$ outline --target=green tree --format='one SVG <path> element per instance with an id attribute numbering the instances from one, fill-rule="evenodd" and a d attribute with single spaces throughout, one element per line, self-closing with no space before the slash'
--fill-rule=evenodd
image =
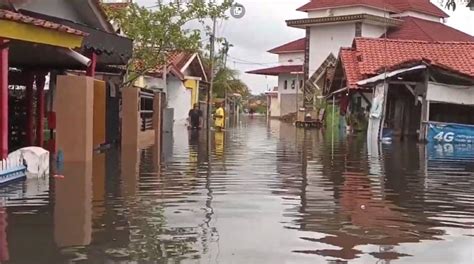
<path id="1" fill-rule="evenodd" d="M 159 0 L 154 8 L 147 8 L 134 3 L 123 9 L 108 8 L 105 6 L 106 11 L 111 21 L 119 27 L 126 36 L 134 40 L 133 56 L 126 66 L 127 77 L 123 85 L 130 85 L 140 76 L 151 70 L 156 69 L 165 63 L 168 54 L 175 51 L 198 51 L 201 46 L 203 36 L 210 30 L 206 23 L 206 18 L 214 18 L 227 19 L 225 13 L 231 6 L 234 0 L 224 0 L 217 3 L 213 1 L 201 0 L 195 0 L 191 1 L 170 1 L 166 3 Z M 203 30 L 186 28 L 190 21 L 197 21 L 203 26 Z"/>
<path id="2" fill-rule="evenodd" d="M 230 69 L 226 67 L 222 67 L 224 68 L 219 69 L 215 76 L 214 81 L 214 89 L 213 87 L 214 96 L 220 98 L 224 98 L 226 90 L 228 94 L 237 93 L 241 95 L 245 98 L 250 94 L 249 90 L 247 86 L 243 81 L 239 79 L 238 72 L 237 70 Z"/>

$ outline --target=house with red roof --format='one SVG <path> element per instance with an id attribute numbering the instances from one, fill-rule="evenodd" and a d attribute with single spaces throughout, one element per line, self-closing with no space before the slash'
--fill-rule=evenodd
<path id="1" fill-rule="evenodd" d="M 189 111 L 196 104 L 200 102 L 199 98 L 206 94 L 208 83 L 208 77 L 200 56 L 197 52 L 174 52 L 168 55 L 167 63 L 153 70 L 142 76 L 135 82 L 135 86 L 142 88 L 146 88 L 154 90 L 159 90 L 165 94 L 166 102 L 167 106 L 173 114 L 174 125 L 186 125 Z"/>
<path id="2" fill-rule="evenodd" d="M 330 56 L 337 57 L 341 47 L 350 47 L 355 37 L 363 37 L 431 41 L 456 41 L 465 42 L 474 41 L 474 37 L 448 26 L 443 22 L 449 17 L 446 13 L 428 0 L 311 0 L 296 10 L 307 13 L 307 18 L 286 20 L 287 26 L 304 30 L 305 37 L 270 50 L 270 52 L 303 52 L 303 72 L 305 82 L 302 90 L 304 94 L 304 102 L 299 102 L 300 105 L 310 109 L 313 107 L 315 98 L 322 85 L 329 81 L 325 69 L 334 66 Z M 248 73 L 276 75 L 283 71 L 288 71 L 286 66 L 282 64 L 280 66 L 267 69 L 255 70 Z M 359 98 L 363 104 L 363 98 Z"/>
<path id="3" fill-rule="evenodd" d="M 474 90 L 474 42 L 409 40 L 374 38 L 356 38 L 350 48 L 341 48 L 334 72 L 333 80 L 325 91 L 328 97 L 336 99 L 339 103 L 339 110 L 347 116 L 362 112 L 354 99 L 360 96 L 366 100 L 366 104 L 371 106 L 369 117 L 369 132 L 379 136 L 383 128 L 391 131 L 394 136 L 401 137 L 417 136 L 420 140 L 470 143 L 474 142 Z M 457 133 L 452 131 L 446 132 L 445 127 L 464 131 L 461 138 L 451 137 L 445 138 L 446 133 Z"/>
<path id="4" fill-rule="evenodd" d="M 271 76 L 278 76 L 278 87 L 276 91 L 272 91 L 268 93 L 271 110 L 269 113 L 270 117 L 274 117 L 277 118 L 297 111 L 298 106 L 297 102 L 302 98 L 303 94 L 302 90 L 303 84 L 303 69 L 304 57 L 306 46 L 305 38 L 299 39 L 274 48 L 267 52 L 278 55 L 279 65 L 272 67 L 249 71 L 246 73 Z"/>

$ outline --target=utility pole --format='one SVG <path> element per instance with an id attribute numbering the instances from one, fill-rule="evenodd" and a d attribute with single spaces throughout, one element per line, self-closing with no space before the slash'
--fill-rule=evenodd
<path id="1" fill-rule="evenodd" d="M 225 39 L 224 38 L 223 48 L 223 52 L 224 70 L 225 70 L 227 66 L 227 59 L 230 45 L 228 41 Z M 225 86 L 224 93 L 224 108 L 226 116 L 229 118 L 228 113 L 228 88 L 229 87 Z"/>
<path id="2" fill-rule="evenodd" d="M 214 55 L 215 45 L 216 23 L 216 17 L 212 17 L 212 23 L 213 23 L 211 36 L 210 37 L 210 69 L 211 73 L 210 78 L 210 83 L 208 91 L 207 104 L 207 116 L 208 120 L 207 125 L 208 133 L 210 136 L 210 131 L 212 119 L 212 95 L 213 91 L 214 71 Z"/>

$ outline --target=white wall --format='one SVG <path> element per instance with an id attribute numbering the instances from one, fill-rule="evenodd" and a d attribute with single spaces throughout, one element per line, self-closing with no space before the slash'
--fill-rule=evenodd
<path id="1" fill-rule="evenodd" d="M 174 108 L 174 115 L 175 125 L 185 125 L 189 110 L 191 109 L 191 89 L 186 89 L 182 81 L 177 78 L 173 76 L 168 78 L 167 92 L 167 96 L 168 108 Z"/>
<path id="2" fill-rule="evenodd" d="M 300 65 L 304 64 L 304 52 L 299 52 L 295 53 L 289 53 L 279 54 L 279 64 L 282 65 Z"/>
<path id="3" fill-rule="evenodd" d="M 409 16 L 418 18 L 432 21 L 437 22 L 441 22 L 441 20 L 439 17 L 433 16 L 426 14 L 421 13 L 412 11 L 406 11 L 399 14 L 395 14 L 391 16 L 395 18 Z"/>
<path id="4" fill-rule="evenodd" d="M 358 6 L 354 7 L 347 7 L 331 8 L 332 15 L 335 16 L 351 15 L 356 14 L 369 14 L 383 17 L 384 15 L 389 18 L 389 13 L 382 10 L 380 10 L 368 7 L 361 6 Z M 308 17 L 311 18 L 326 17 L 330 15 L 329 11 L 328 10 L 330 9 L 319 9 L 321 10 L 316 10 L 308 12 Z"/>
<path id="5" fill-rule="evenodd" d="M 355 34 L 355 23 L 349 23 L 345 24 L 319 25 L 311 28 L 310 33 L 310 51 L 309 74 L 310 76 L 316 71 L 331 52 L 337 57 L 339 53 L 339 49 L 342 47 L 351 47 Z"/>
<path id="6" fill-rule="evenodd" d="M 278 93 L 281 94 L 295 94 L 297 90 L 296 87 L 300 87 L 299 86 L 297 79 L 302 80 L 303 76 L 302 74 L 298 76 L 297 75 L 285 74 L 280 74 L 278 77 Z M 287 80 L 288 86 L 287 84 L 287 89 L 284 89 L 284 81 Z M 292 81 L 295 80 L 295 89 L 292 89 Z M 301 93 L 301 91 L 298 92 Z"/>
<path id="7" fill-rule="evenodd" d="M 364 24 L 366 23 L 362 24 L 362 36 L 365 37 L 370 37 L 377 38 L 381 37 L 384 33 L 385 32 L 385 28 L 383 26 L 370 24 Z"/>
<path id="8" fill-rule="evenodd" d="M 144 78 L 145 87 L 149 89 L 155 89 L 160 88 L 158 89 L 163 89 L 163 92 L 168 92 L 164 89 L 165 87 L 163 79 L 154 77 L 146 76 Z"/>
<path id="9" fill-rule="evenodd" d="M 270 97 L 270 116 L 273 117 L 280 117 L 280 106 L 279 97 L 277 96 L 274 96 Z"/>

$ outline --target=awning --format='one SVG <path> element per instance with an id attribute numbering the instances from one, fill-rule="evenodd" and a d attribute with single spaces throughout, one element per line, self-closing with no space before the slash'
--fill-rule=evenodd
<path id="1" fill-rule="evenodd" d="M 49 45 L 64 48 L 77 48 L 81 47 L 84 38 L 87 34 L 80 30 L 72 28 L 60 23 L 55 23 L 50 20 L 40 19 L 4 9 L 0 9 L 0 38 L 39 44 Z"/>
<path id="2" fill-rule="evenodd" d="M 277 75 L 286 73 L 287 74 L 295 74 L 303 71 L 303 65 L 282 65 L 280 66 L 273 67 L 255 70 L 245 72 L 247 73 L 252 74 L 266 75 L 270 75 L 277 76 Z"/>
<path id="3" fill-rule="evenodd" d="M 426 69 L 426 65 L 418 65 L 413 67 L 400 69 L 380 74 L 370 78 L 363 80 L 357 82 L 357 85 L 362 86 L 375 83 L 380 82 L 386 79 L 396 76 L 400 74 L 417 70 L 422 69 Z"/>
<path id="4" fill-rule="evenodd" d="M 110 33 L 71 21 L 56 17 L 49 16 L 24 10 L 21 10 L 22 13 L 31 16 L 44 19 L 70 27 L 79 30 L 88 34 L 85 38 L 80 52 L 84 53 L 88 51 L 92 50 L 99 54 L 98 59 L 97 66 L 99 69 L 107 65 L 125 65 L 132 56 L 133 48 L 133 40 L 125 37 L 120 36 L 114 33 Z"/>

